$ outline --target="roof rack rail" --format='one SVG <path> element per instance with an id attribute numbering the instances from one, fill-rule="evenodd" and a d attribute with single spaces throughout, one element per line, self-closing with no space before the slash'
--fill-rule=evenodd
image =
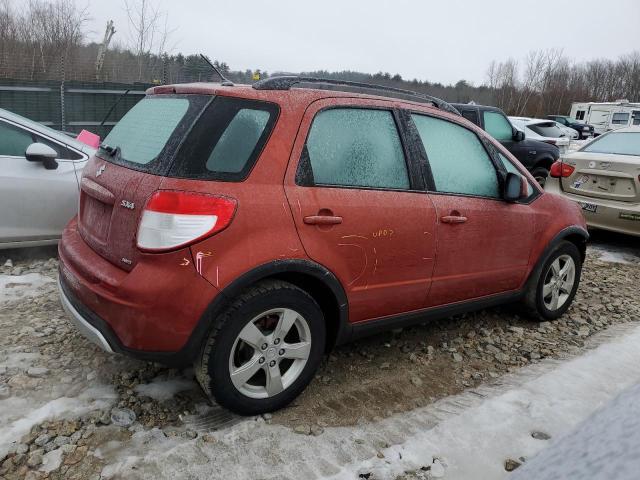
<path id="1" fill-rule="evenodd" d="M 272 77 L 258 81 L 253 84 L 253 88 L 259 90 L 289 90 L 294 86 L 300 84 L 314 84 L 314 88 L 333 90 L 344 91 L 356 91 L 353 93 L 365 93 L 409 100 L 427 102 L 442 110 L 459 115 L 459 111 L 449 103 L 436 97 L 408 90 L 381 85 L 350 81 L 290 75 L 292 76 L 282 76 Z M 362 90 L 380 91 L 385 93 L 371 93 Z M 348 89 L 342 89 L 338 87 L 348 87 Z"/>

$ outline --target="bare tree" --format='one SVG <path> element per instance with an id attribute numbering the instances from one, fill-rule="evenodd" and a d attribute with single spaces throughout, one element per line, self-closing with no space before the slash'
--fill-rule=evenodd
<path id="1" fill-rule="evenodd" d="M 116 32 L 113 20 L 108 20 L 103 40 L 99 47 L 98 53 L 96 61 L 95 71 L 95 75 L 96 81 L 100 81 L 105 56 L 109 45 L 113 36 Z"/>

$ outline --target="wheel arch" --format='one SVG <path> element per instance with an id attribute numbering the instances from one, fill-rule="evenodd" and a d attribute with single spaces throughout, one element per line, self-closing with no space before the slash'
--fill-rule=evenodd
<path id="1" fill-rule="evenodd" d="M 211 303 L 200 319 L 183 351 L 191 360 L 195 359 L 215 322 L 219 314 L 244 290 L 261 281 L 275 279 L 288 282 L 300 288 L 310 294 L 319 305 L 323 313 L 327 327 L 327 351 L 349 339 L 351 332 L 348 320 L 348 301 L 342 285 L 333 273 L 319 264 L 306 260 L 278 260 L 261 265 L 241 275 L 224 289 Z"/>
<path id="2" fill-rule="evenodd" d="M 536 168 L 544 168 L 548 170 L 550 170 L 551 166 L 554 162 L 555 161 L 551 155 L 546 153 L 536 159 L 531 169 L 532 170 Z"/>

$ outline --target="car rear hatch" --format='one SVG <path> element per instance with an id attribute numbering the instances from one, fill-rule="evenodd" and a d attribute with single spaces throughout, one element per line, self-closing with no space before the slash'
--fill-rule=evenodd
<path id="1" fill-rule="evenodd" d="M 563 162 L 574 169 L 569 176 L 561 177 L 561 186 L 564 191 L 582 196 L 634 203 L 640 202 L 640 161 L 635 156 L 582 152 L 576 152 L 564 158 Z M 567 173 L 571 170 L 565 170 Z"/>
<path id="2" fill-rule="evenodd" d="M 145 225 L 145 238 L 151 242 L 147 251 L 169 250 L 189 243 L 188 233 L 195 235 L 191 240 L 201 238 L 194 233 L 207 221 L 203 212 L 209 208 L 220 208 L 219 198 L 214 195 L 189 193 L 189 179 L 231 181 L 245 177 L 267 139 L 277 117 L 277 105 L 222 96 L 187 94 L 148 95 L 129 111 L 105 139 L 97 153 L 85 167 L 81 184 L 78 230 L 86 243 L 101 256 L 126 271 L 133 269 L 142 254 L 138 244 L 141 225 Z M 218 227 L 207 226 L 209 235 L 220 228 L 220 218 L 214 216 L 208 215 Z M 162 198 L 156 198 L 159 190 L 167 192 Z M 235 205 L 233 199 L 222 206 Z"/>

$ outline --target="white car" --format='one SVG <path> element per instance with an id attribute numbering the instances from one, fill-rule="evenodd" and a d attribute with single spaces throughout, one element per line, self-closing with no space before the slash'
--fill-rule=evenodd
<path id="1" fill-rule="evenodd" d="M 69 220 L 77 213 L 81 172 L 89 157 L 95 153 L 95 149 L 63 133 L 0 108 L 0 211 L 0 249 L 47 245 L 56 243 Z"/>
<path id="2" fill-rule="evenodd" d="M 525 132 L 525 137 L 556 145 L 559 149 L 561 154 L 566 153 L 569 149 L 570 141 L 570 137 L 557 127 L 555 121 L 549 120 L 528 118 L 526 117 L 508 117 L 515 127 Z"/>
<path id="3" fill-rule="evenodd" d="M 570 140 L 578 140 L 580 136 L 580 134 L 574 129 L 566 126 L 556 121 L 551 120 L 566 136 L 570 138 Z"/>

